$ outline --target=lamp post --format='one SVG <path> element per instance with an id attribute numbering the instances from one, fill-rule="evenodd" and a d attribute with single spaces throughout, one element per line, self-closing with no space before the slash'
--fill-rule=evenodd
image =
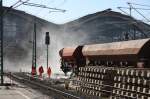
<path id="1" fill-rule="evenodd" d="M 47 49 L 46 47 L 47 53 L 47 71 L 48 69 L 48 47 L 50 43 L 50 39 L 49 32 L 46 32 L 45 41 L 45 42 Z"/>

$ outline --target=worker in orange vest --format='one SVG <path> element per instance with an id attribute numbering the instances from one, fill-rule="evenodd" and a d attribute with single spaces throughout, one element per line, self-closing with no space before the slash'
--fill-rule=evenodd
<path id="1" fill-rule="evenodd" d="M 43 66 L 40 66 L 39 69 L 39 77 L 42 78 L 42 73 L 44 73 L 44 71 Z"/>
<path id="2" fill-rule="evenodd" d="M 32 67 L 32 71 L 31 72 L 33 78 L 35 74 L 36 76 L 36 69 L 33 65 Z"/>
<path id="3" fill-rule="evenodd" d="M 51 73 L 51 68 L 49 67 L 47 71 L 48 76 L 50 79 Z"/>

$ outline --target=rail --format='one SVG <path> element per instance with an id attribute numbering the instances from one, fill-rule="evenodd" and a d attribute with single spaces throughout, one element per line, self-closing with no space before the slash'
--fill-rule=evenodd
<path id="1" fill-rule="evenodd" d="M 18 76 L 14 74 L 12 74 L 12 77 L 18 80 L 23 81 L 29 84 L 36 85 L 38 87 L 43 88 L 49 90 L 53 92 L 55 92 L 55 94 L 58 94 L 60 96 L 61 95 L 69 99 L 81 99 L 81 97 L 76 96 L 66 92 L 64 92 L 55 88 L 45 85 L 43 85 L 40 83 L 38 83 L 34 81 L 32 81 L 28 79 L 21 77 Z"/>

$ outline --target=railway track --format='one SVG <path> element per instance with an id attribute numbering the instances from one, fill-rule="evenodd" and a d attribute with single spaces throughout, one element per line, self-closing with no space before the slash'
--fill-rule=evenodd
<path id="1" fill-rule="evenodd" d="M 34 79 L 30 80 L 32 79 L 28 77 L 27 79 L 26 75 L 24 78 L 23 75 L 21 76 L 16 75 L 18 74 L 12 74 L 12 79 L 16 81 L 24 84 L 34 89 L 37 89 L 46 94 L 50 96 L 51 97 L 53 97 L 53 99 L 84 99 L 86 98 L 79 95 L 77 95 L 64 91 L 66 90 L 60 90 L 59 88 L 55 88 L 49 85 L 45 84 L 43 83 L 45 82 L 39 81 L 38 81 Z"/>

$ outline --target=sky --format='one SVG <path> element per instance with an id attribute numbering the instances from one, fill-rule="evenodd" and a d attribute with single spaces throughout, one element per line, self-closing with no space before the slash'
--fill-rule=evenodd
<path id="1" fill-rule="evenodd" d="M 150 6 L 150 0 L 32 0 L 28 1 L 31 3 L 35 3 L 45 5 L 49 7 L 62 9 L 67 10 L 65 13 L 59 12 L 50 12 L 50 10 L 41 8 L 33 7 L 22 5 L 16 8 L 17 10 L 21 10 L 46 20 L 57 24 L 62 24 L 79 18 L 83 16 L 97 12 L 110 8 L 114 11 L 121 12 L 117 7 L 128 7 L 127 2 L 142 4 L 146 5 L 149 4 Z M 12 5 L 18 1 L 20 0 L 2 0 L 4 1 L 3 5 L 8 7 Z M 145 12 L 148 12 L 144 14 L 147 16 L 150 15 L 150 10 Z M 132 14 L 135 15 L 137 18 L 137 15 L 136 14 Z M 135 13 L 135 11 L 132 12 Z M 25 1 L 27 0 L 22 0 Z M 145 6 L 144 8 L 146 8 Z M 143 12 L 142 10 L 141 12 Z M 140 16 L 139 17 L 140 19 Z"/>
<path id="2" fill-rule="evenodd" d="M 114 11 L 121 12 L 117 7 L 128 7 L 127 2 L 142 4 L 147 5 L 149 4 L 150 6 L 150 0 L 32 0 L 28 1 L 31 3 L 35 3 L 45 5 L 49 7 L 62 9 L 67 10 L 65 13 L 59 12 L 50 12 L 50 10 L 41 8 L 33 7 L 22 5 L 16 8 L 17 10 L 21 10 L 46 20 L 57 24 L 62 24 L 67 22 L 72 21 L 86 15 L 101 11 L 106 9 L 110 8 Z M 4 1 L 3 5 L 8 7 L 12 5 L 19 0 L 2 0 Z M 133 11 L 133 15 L 138 18 L 141 19 L 143 18 L 137 14 L 135 11 Z M 148 11 L 144 11 L 147 13 L 143 13 L 147 16 L 150 16 L 150 10 Z M 23 0 L 21 1 L 25 1 L 27 0 Z M 141 11 L 142 13 L 144 12 L 142 11 Z M 137 7 L 136 5 L 135 7 Z M 145 6 L 144 8 L 146 8 Z M 129 12 L 128 10 L 127 12 Z"/>

